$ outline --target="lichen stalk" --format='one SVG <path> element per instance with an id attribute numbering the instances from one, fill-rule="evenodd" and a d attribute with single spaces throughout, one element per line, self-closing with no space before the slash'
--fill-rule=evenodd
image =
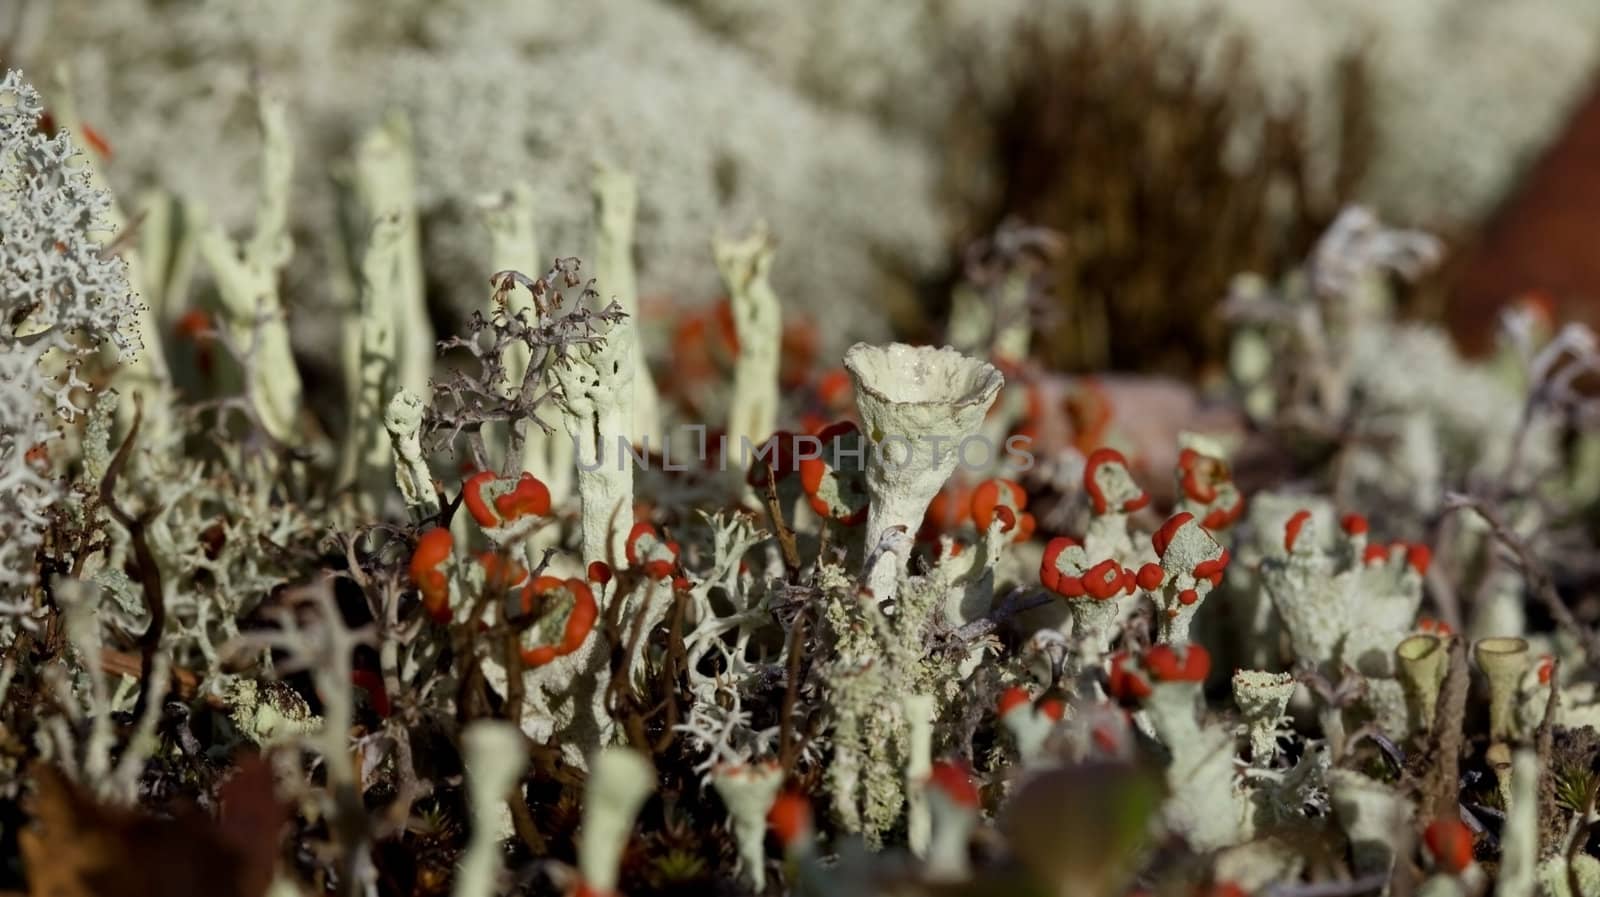
<path id="1" fill-rule="evenodd" d="M 1475 657 L 1480 668 L 1488 679 L 1490 698 L 1490 736 L 1496 741 L 1506 741 L 1516 736 L 1516 703 L 1522 677 L 1530 661 L 1528 643 L 1522 638 L 1497 638 L 1480 639 L 1474 646 Z"/>
<path id="2" fill-rule="evenodd" d="M 516 181 L 507 190 L 479 197 L 478 208 L 490 237 L 489 268 L 494 271 L 536 272 L 542 268 L 536 239 L 533 188 L 524 181 Z M 573 442 L 562 424 L 549 433 L 532 421 L 523 422 L 521 470 L 532 474 L 547 485 L 554 505 L 563 506 L 572 495 L 574 472 Z M 506 388 L 508 395 L 520 389 L 532 359 L 531 349 L 519 340 L 507 345 L 502 358 L 506 372 Z M 531 324 L 537 322 L 539 312 L 528 290 L 510 290 L 501 294 L 504 305 L 487 310 L 490 316 L 520 317 Z M 506 444 L 504 425 L 497 423 L 490 427 L 486 442 L 491 446 Z M 543 540 L 543 533 L 553 530 L 534 534 L 535 540 Z"/>
<path id="3" fill-rule="evenodd" d="M 730 826 L 738 851 L 738 870 L 759 894 L 764 890 L 766 882 L 764 843 L 767 816 L 783 784 L 784 774 L 780 765 L 774 762 L 757 764 L 718 764 L 711 772 L 712 784 L 728 811 Z"/>
<path id="4" fill-rule="evenodd" d="M 164 269 L 149 263 L 151 250 L 169 251 L 169 231 L 155 229 L 150 222 L 144 222 L 138 235 L 140 240 L 118 252 L 127 267 L 127 281 L 140 291 L 144 301 L 138 305 L 133 330 L 143 349 L 123 360 L 114 380 L 116 386 L 130 395 L 138 393 L 145 397 L 140 429 L 153 438 L 168 438 L 172 424 L 169 401 L 172 382 L 161 339 L 160 302 L 166 284 L 156 273 Z M 72 134 L 80 150 L 76 160 L 85 168 L 91 188 L 101 191 L 110 199 L 104 210 L 104 230 L 92 231 L 87 235 L 102 246 L 110 247 L 128 228 L 128 222 L 94 153 L 82 149 L 83 124 L 79 115 L 70 64 L 63 62 L 54 67 L 50 109 L 57 128 Z M 131 424 L 134 406 L 126 401 L 117 407 L 117 428 L 124 433 Z"/>
<path id="5" fill-rule="evenodd" d="M 582 509 L 582 558 L 585 565 L 598 561 L 617 566 L 626 555 L 626 541 L 633 524 L 633 469 L 626 452 L 629 436 L 635 348 L 633 319 L 629 316 L 607 327 L 600 343 L 575 348 L 564 363 L 552 368 L 559 388 L 558 399 L 564 411 L 564 423 L 573 445 L 577 468 L 577 486 Z"/>
<path id="6" fill-rule="evenodd" d="M 394 270 L 398 264 L 402 222 L 397 216 L 387 215 L 371 220 L 369 239 L 363 259 L 357 314 L 346 321 L 345 346 L 345 375 L 347 387 L 348 428 L 342 445 L 338 480 L 344 488 L 354 488 L 358 509 L 366 516 L 377 515 L 387 490 L 393 459 L 391 445 L 383 424 L 387 401 L 391 400 L 395 388 L 398 345 L 388 293 L 396 288 Z"/>
<path id="7" fill-rule="evenodd" d="M 425 302 L 421 254 L 419 218 L 416 201 L 416 171 L 410 123 L 402 112 L 394 111 L 362 138 L 356 149 L 354 186 L 368 221 L 376 222 L 371 240 L 379 240 L 378 226 L 390 231 L 381 238 L 390 244 L 385 259 L 365 259 L 362 266 L 363 289 L 376 289 L 370 300 L 363 296 L 364 314 L 378 313 L 388 317 L 395 332 L 395 379 L 398 386 L 421 393 L 426 391 L 435 361 L 435 335 Z M 373 267 L 379 260 L 383 267 Z"/>
<path id="8" fill-rule="evenodd" d="M 925 877 L 932 882 L 958 882 L 966 880 L 971 874 L 968 852 L 968 843 L 979 822 L 979 814 L 976 807 L 960 803 L 936 787 L 929 787 L 927 798 L 932 818 L 932 833 L 926 853 Z"/>
<path id="9" fill-rule="evenodd" d="M 613 894 L 618 880 L 620 859 L 629 839 L 638 812 L 656 786 L 655 773 L 646 759 L 637 752 L 623 748 L 606 748 L 592 759 L 584 801 L 581 826 L 578 836 L 578 865 L 584 887 L 597 894 Z"/>
<path id="10" fill-rule="evenodd" d="M 635 221 L 638 202 L 637 184 L 631 173 L 601 165 L 596 168 L 592 182 L 596 221 L 595 251 L 597 284 L 603 296 L 616 301 L 624 313 L 636 322 L 639 311 L 637 279 L 633 258 Z M 631 443 L 660 445 L 663 437 L 660 419 L 660 401 L 642 341 L 634 345 L 631 406 L 627 432 Z"/>
<path id="11" fill-rule="evenodd" d="M 1354 870 L 1359 875 L 1388 873 L 1395 861 L 1394 832 L 1407 822 L 1413 811 L 1411 804 L 1394 788 L 1352 770 L 1336 769 L 1327 774 L 1328 787 L 1336 817 L 1351 843 Z"/>
<path id="12" fill-rule="evenodd" d="M 1432 634 L 1418 634 L 1405 639 L 1395 649 L 1400 683 L 1404 691 L 1408 714 L 1410 732 L 1425 733 L 1432 729 L 1439 695 L 1448 666 L 1449 651 L 1446 640 Z"/>
<path id="13" fill-rule="evenodd" d="M 395 460 L 395 480 L 407 508 L 413 520 L 427 519 L 437 514 L 439 507 L 438 495 L 420 445 L 420 431 L 424 410 L 423 402 L 415 393 L 402 389 L 395 392 L 385 411 L 384 426 L 389 435 Z"/>
<path id="14" fill-rule="evenodd" d="M 923 786 L 932 770 L 932 744 L 935 703 L 933 696 L 926 694 L 908 695 L 902 702 L 902 708 L 909 730 L 906 767 L 907 820 L 908 844 L 913 854 L 920 857 L 927 857 L 931 836 L 931 813 L 926 790 Z"/>
<path id="15" fill-rule="evenodd" d="M 976 433 L 1005 380 L 993 366 L 948 348 L 913 347 L 898 343 L 880 347 L 858 342 L 845 355 L 845 366 L 854 383 L 857 406 L 868 438 L 867 483 L 871 498 L 863 539 L 869 553 L 889 530 L 898 528 L 909 535 L 919 531 L 927 507 L 961 459 L 962 441 Z M 868 586 L 880 600 L 892 595 L 900 572 L 899 564 L 886 556 L 865 572 Z"/>
<path id="16" fill-rule="evenodd" d="M 269 92 L 258 96 L 258 119 L 263 138 L 259 197 L 253 233 L 241 250 L 215 222 L 202 229 L 196 248 L 215 278 L 226 327 L 233 342 L 247 357 L 248 380 L 247 393 L 263 428 L 277 441 L 296 443 L 302 397 L 301 379 L 295 366 L 287 323 L 277 289 L 278 276 L 294 249 L 288 228 L 288 207 L 293 167 L 293 149 L 283 100 Z"/>
<path id="17" fill-rule="evenodd" d="M 478 720 L 469 725 L 462 734 L 470 804 L 473 816 L 472 837 L 460 861 L 453 897 L 488 897 L 497 892 L 497 880 L 501 868 L 500 849 L 496 835 L 500 812 L 504 809 L 506 797 L 520 778 L 527 761 L 526 739 L 513 725 L 499 720 Z"/>
<path id="18" fill-rule="evenodd" d="M 1229 554 L 1191 514 L 1181 513 L 1170 518 L 1153 538 L 1159 558 L 1160 586 L 1149 590 L 1157 607 L 1158 641 L 1170 644 L 1185 644 L 1189 642 L 1192 622 L 1208 596 L 1220 585 L 1229 560 Z"/>
<path id="19" fill-rule="evenodd" d="M 167 191 L 152 189 L 144 192 L 138 201 L 139 215 L 142 219 L 138 236 L 140 264 L 144 267 L 141 296 L 149 306 L 152 326 L 160 327 L 177 321 L 189 302 L 189 291 L 197 258 L 196 248 L 195 213 L 192 201 L 182 200 Z"/>
<path id="20" fill-rule="evenodd" d="M 1188 758 L 1191 752 L 1199 743 L 1200 724 L 1197 715 L 1200 699 L 1201 684 L 1196 682 L 1165 682 L 1154 685 L 1152 693 L 1142 706 L 1156 736 L 1172 753 L 1175 767 L 1192 768 L 1197 764 Z"/>
<path id="21" fill-rule="evenodd" d="M 775 245 L 763 225 L 739 241 L 721 236 L 713 241 L 713 250 L 719 270 L 729 293 L 739 349 L 734 371 L 734 382 L 727 429 L 730 445 L 740 446 L 742 438 L 757 446 L 775 431 L 779 400 L 779 368 L 782 320 L 780 302 L 769 280 Z"/>
<path id="22" fill-rule="evenodd" d="M 1499 874 L 1494 893 L 1496 897 L 1532 897 L 1536 890 L 1539 843 L 1539 787 L 1540 765 L 1537 751 L 1531 746 L 1523 745 L 1513 752 L 1511 764 L 1511 792 L 1502 836 Z"/>
<path id="23" fill-rule="evenodd" d="M 1043 710 L 1036 707 L 1030 699 L 1002 712 L 1000 722 L 1010 735 L 1024 767 L 1041 757 L 1045 745 L 1058 720 L 1053 718 Z"/>
<path id="24" fill-rule="evenodd" d="M 1232 678 L 1232 689 L 1235 702 L 1246 723 L 1251 751 L 1251 764 L 1257 767 L 1270 767 L 1277 753 L 1277 741 L 1282 724 L 1286 721 L 1285 711 L 1296 686 L 1292 674 L 1253 670 L 1237 670 Z"/>

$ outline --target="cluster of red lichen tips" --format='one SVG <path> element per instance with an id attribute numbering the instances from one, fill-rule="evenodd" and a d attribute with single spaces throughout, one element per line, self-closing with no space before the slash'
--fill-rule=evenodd
<path id="1" fill-rule="evenodd" d="M 1129 469 L 1126 459 L 1119 451 L 1109 448 L 1100 448 L 1090 453 L 1086 460 L 1083 478 L 1083 487 L 1095 513 L 1101 515 L 1113 512 L 1130 513 L 1140 510 L 1150 503 L 1150 495 L 1141 489 L 1137 495 L 1125 500 L 1117 507 L 1113 509 L 1100 481 L 1101 470 L 1109 465 L 1120 466 L 1125 472 Z"/>
<path id="2" fill-rule="evenodd" d="M 1244 496 L 1232 485 L 1231 474 L 1225 462 L 1185 447 L 1180 453 L 1177 472 L 1179 489 L 1187 500 L 1205 508 L 1205 515 L 1200 522 L 1207 530 L 1217 531 L 1230 527 L 1239 519 L 1245 508 Z"/>
<path id="3" fill-rule="evenodd" d="M 475 557 L 483 572 L 483 588 L 491 594 L 517 594 L 522 614 L 544 611 L 559 598 L 566 598 L 567 611 L 559 637 L 551 643 L 522 648 L 521 656 L 525 665 L 536 668 L 577 650 L 591 633 L 598 618 L 598 605 L 588 584 L 581 579 L 546 576 L 531 577 L 525 566 L 501 551 L 483 551 Z M 485 487 L 493 487 L 500 478 L 488 471 L 474 473 L 462 486 L 462 503 L 477 524 L 485 530 L 498 529 L 525 518 L 549 516 L 551 508 L 550 492 L 540 480 L 526 473 L 491 497 L 485 497 Z M 418 589 L 426 612 L 436 624 L 448 624 L 452 619 L 449 579 L 442 567 L 454 553 L 455 541 L 448 529 L 436 526 L 421 533 L 409 562 L 408 573 Z M 602 585 L 609 580 L 610 568 L 600 564 L 590 566 L 590 576 Z"/>
<path id="4" fill-rule="evenodd" d="M 439 623 L 447 623 L 450 618 L 448 578 L 444 572 L 438 569 L 451 555 L 455 543 L 448 529 L 436 527 L 426 531 L 420 536 L 409 563 L 410 578 L 421 594 L 424 606 L 430 618 Z"/>
<path id="5" fill-rule="evenodd" d="M 481 528 L 490 529 L 507 525 L 526 516 L 548 516 L 551 509 L 551 497 L 546 485 L 531 474 L 523 473 L 511 489 L 502 492 L 490 502 L 483 495 L 484 487 L 495 482 L 498 478 L 492 471 L 481 471 L 469 478 L 463 486 L 462 500 L 468 511 Z"/>
<path id="6" fill-rule="evenodd" d="M 1161 560 L 1165 562 L 1172 542 L 1184 527 L 1194 522 L 1193 513 L 1180 512 L 1171 516 L 1152 536 L 1152 546 Z M 1217 545 L 1218 556 L 1197 562 L 1189 572 L 1197 584 L 1201 581 L 1209 582 L 1212 588 L 1218 588 L 1232 556 L 1227 549 Z M 1147 564 L 1141 570 L 1139 576 L 1140 585 L 1152 591 L 1166 581 L 1167 570 L 1164 565 Z M 1178 599 L 1180 604 L 1191 605 L 1199 600 L 1199 594 L 1193 587 L 1180 592 Z M 1215 546 L 1215 541 L 1206 536 L 1207 540 Z"/>
<path id="7" fill-rule="evenodd" d="M 856 424 L 850 421 L 841 421 L 820 429 L 815 435 L 824 450 L 816 456 L 808 455 L 797 460 L 802 485 L 813 510 L 824 519 L 831 519 L 848 526 L 856 526 L 865 522 L 870 500 L 865 477 L 865 454 L 869 449 Z M 856 447 L 848 451 L 834 452 L 852 441 Z M 847 465 L 840 462 L 846 454 L 855 462 Z"/>
<path id="8" fill-rule="evenodd" d="M 1112 655 L 1108 671 L 1107 692 L 1115 699 L 1124 703 L 1137 702 L 1149 696 L 1158 683 L 1202 683 L 1209 674 L 1211 666 L 1209 652 L 1202 646 L 1190 643 L 1185 645 L 1158 644 L 1150 646 L 1137 656 L 1125 650 Z"/>
<path id="9" fill-rule="evenodd" d="M 1012 712 L 1026 708 L 1047 718 L 1053 722 L 1058 722 L 1064 717 L 1065 705 L 1059 698 L 1047 697 L 1036 702 L 1028 690 L 1021 686 L 1012 686 L 1003 690 L 997 702 L 997 714 L 1000 719 L 1006 719 Z"/>
<path id="10" fill-rule="evenodd" d="M 1087 596 L 1095 600 L 1110 600 L 1121 594 L 1131 594 L 1139 583 L 1135 574 L 1110 557 L 1091 564 L 1085 550 L 1076 540 L 1063 536 L 1051 540 L 1047 545 L 1040 565 L 1040 581 L 1047 588 L 1065 598 L 1075 599 Z"/>
<path id="11" fill-rule="evenodd" d="M 1036 524 L 1032 514 L 1026 512 L 1028 497 L 1022 486 L 1013 479 L 994 478 L 981 483 L 972 495 L 971 514 L 974 523 L 980 531 L 985 531 L 998 520 L 1001 532 L 1011 534 L 1015 542 L 1025 542 L 1034 533 Z"/>
<path id="12" fill-rule="evenodd" d="M 654 526 L 647 522 L 639 522 L 634 525 L 625 542 L 626 558 L 630 567 L 641 570 L 647 578 L 658 581 L 670 578 L 678 568 L 679 546 L 677 542 L 663 539 Z"/>
<path id="13" fill-rule="evenodd" d="M 1380 565 L 1394 561 L 1401 561 L 1419 576 L 1425 576 L 1431 564 L 1432 552 L 1426 545 L 1412 542 L 1398 541 L 1387 543 L 1369 541 L 1370 523 L 1366 517 L 1358 513 L 1345 513 L 1339 520 L 1340 529 L 1347 538 L 1363 546 L 1361 562 L 1368 566 Z M 1285 524 L 1284 550 L 1292 554 L 1300 544 L 1300 537 L 1305 526 L 1312 518 L 1311 510 L 1301 509 L 1289 517 Z"/>
<path id="14" fill-rule="evenodd" d="M 527 585 L 521 593 L 521 609 L 525 614 L 538 612 L 540 603 L 550 601 L 563 591 L 572 602 L 559 637 L 554 643 L 525 647 L 520 651 L 522 662 L 528 667 L 537 668 L 576 651 L 588 637 L 598 617 L 598 605 L 588 584 L 581 579 L 540 576 Z"/>

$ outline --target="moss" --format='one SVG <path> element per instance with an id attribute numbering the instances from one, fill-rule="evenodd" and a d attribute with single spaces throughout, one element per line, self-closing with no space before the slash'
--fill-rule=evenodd
<path id="1" fill-rule="evenodd" d="M 1600 732 L 1588 727 L 1574 729 L 1557 726 L 1552 732 L 1548 774 L 1541 778 L 1539 793 L 1540 845 L 1543 856 L 1560 850 L 1564 844 L 1571 820 L 1586 809 L 1596 786 L 1600 784 Z"/>

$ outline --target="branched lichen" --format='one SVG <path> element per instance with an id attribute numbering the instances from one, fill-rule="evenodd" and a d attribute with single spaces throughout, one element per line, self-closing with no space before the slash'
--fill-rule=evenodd
<path id="1" fill-rule="evenodd" d="M 104 344 L 120 359 L 130 359 L 140 348 L 136 323 L 139 308 L 130 290 L 125 263 L 105 253 L 99 239 L 110 234 L 111 197 L 93 184 L 70 134 L 63 130 L 48 138 L 36 128 L 43 109 L 39 94 L 13 69 L 0 80 L 0 497 L 0 598 L 38 582 L 33 553 L 41 543 L 49 509 L 62 491 L 51 475 L 51 452 L 60 438 L 51 419 L 72 420 L 82 410 L 78 366 Z"/>

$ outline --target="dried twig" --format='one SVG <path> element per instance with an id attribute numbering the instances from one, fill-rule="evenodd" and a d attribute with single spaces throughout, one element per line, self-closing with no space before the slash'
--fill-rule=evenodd
<path id="1" fill-rule="evenodd" d="M 1464 643 L 1457 638 L 1451 642 L 1449 668 L 1436 709 L 1433 729 L 1436 742 L 1436 756 L 1435 777 L 1432 783 L 1432 818 L 1454 818 L 1459 815 L 1459 768 L 1461 748 L 1464 737 L 1465 711 L 1470 683 Z"/>
<path id="2" fill-rule="evenodd" d="M 1553 734 L 1560 704 L 1560 658 L 1552 656 L 1550 671 L 1550 694 L 1547 700 L 1541 721 L 1535 733 L 1535 741 L 1541 769 L 1550 770 L 1553 750 Z"/>
<path id="3" fill-rule="evenodd" d="M 793 737 L 793 714 L 797 704 L 806 640 L 806 626 L 805 613 L 796 616 L 790 630 L 787 663 L 785 691 L 780 710 L 778 745 L 779 760 L 786 774 L 792 772 L 794 764 L 801 753 Z"/>
<path id="4" fill-rule="evenodd" d="M 136 657 L 130 653 L 103 646 L 100 652 L 100 666 L 102 671 L 113 676 L 129 675 L 138 676 L 143 672 L 142 656 Z M 179 667 L 173 666 L 171 672 L 175 688 L 175 696 L 185 700 L 194 699 L 199 683 L 199 678 L 193 671 Z"/>
<path id="5" fill-rule="evenodd" d="M 684 643 L 684 626 L 687 616 L 689 596 L 685 590 L 675 590 L 673 610 L 669 618 L 667 645 L 658 679 L 659 687 L 664 696 L 662 702 L 649 713 L 652 717 L 658 712 L 665 712 L 661 734 L 651 746 L 653 754 L 659 755 L 667 750 L 675 739 L 681 713 L 678 700 L 678 686 L 688 666 L 687 653 Z"/>
<path id="6" fill-rule="evenodd" d="M 988 635 L 998 629 L 1002 623 L 1020 614 L 1048 604 L 1053 600 L 1049 593 L 1041 590 L 1031 591 L 1019 588 L 1009 592 L 1003 602 L 983 617 L 968 623 L 954 631 L 953 636 L 957 640 L 970 642 Z"/>
<path id="7" fill-rule="evenodd" d="M 777 490 L 775 474 L 770 461 L 763 461 L 765 467 L 767 490 L 765 505 L 784 559 L 788 581 L 795 584 L 799 581 L 801 562 L 794 534 L 787 526 L 783 518 L 781 504 Z"/>
<path id="8" fill-rule="evenodd" d="M 140 690 L 133 712 L 136 718 L 142 718 L 151 689 L 150 680 L 166 621 L 164 593 L 159 567 L 145 535 L 147 525 L 159 515 L 161 508 L 156 504 L 136 516 L 128 513 L 116 500 L 115 486 L 130 456 L 142 422 L 143 406 L 141 395 L 134 394 L 135 413 L 128 434 L 107 468 L 100 484 L 99 493 L 101 502 L 112 516 L 127 530 L 137 563 L 142 593 L 151 620 L 137 641 L 141 653 Z"/>
<path id="9" fill-rule="evenodd" d="M 1506 524 L 1497 512 L 1486 502 L 1476 497 L 1457 493 L 1449 493 L 1445 499 L 1445 507 L 1451 511 L 1466 509 L 1474 511 L 1487 523 L 1496 539 L 1513 553 L 1530 590 L 1546 608 L 1556 622 L 1575 636 L 1583 647 L 1586 660 L 1591 664 L 1600 666 L 1600 639 L 1576 619 L 1559 594 L 1549 570 L 1536 556 L 1526 541 Z"/>

